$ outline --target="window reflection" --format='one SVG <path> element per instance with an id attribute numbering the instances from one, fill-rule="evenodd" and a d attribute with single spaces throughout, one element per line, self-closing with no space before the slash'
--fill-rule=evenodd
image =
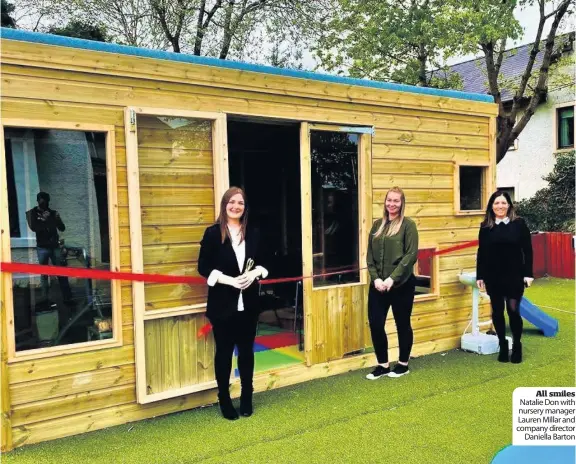
<path id="1" fill-rule="evenodd" d="M 313 232 L 313 271 L 315 275 L 323 275 L 314 279 L 314 286 L 322 286 L 354 282 L 359 282 L 359 255 L 358 222 L 359 213 L 358 204 L 358 135 L 343 132 L 321 131 L 311 131 L 312 200 Z"/>
<path id="2" fill-rule="evenodd" d="M 67 130 L 5 128 L 5 144 L 12 261 L 35 264 L 105 269 L 109 269 L 110 254 L 109 241 L 105 134 Z M 13 274 L 13 301 L 16 351 L 112 338 L 111 282 L 84 279 L 25 274 Z"/>

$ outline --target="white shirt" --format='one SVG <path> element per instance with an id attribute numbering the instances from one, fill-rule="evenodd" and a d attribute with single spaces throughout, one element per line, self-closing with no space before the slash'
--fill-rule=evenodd
<path id="1" fill-rule="evenodd" d="M 240 236 L 231 234 L 232 242 L 232 246 L 235 253 L 238 264 L 239 269 L 242 271 L 246 255 L 246 243 L 243 239 L 240 243 Z M 208 286 L 214 286 L 217 282 L 219 277 L 223 274 L 221 271 L 214 269 L 211 273 L 207 280 Z M 244 307 L 242 295 L 242 292 L 240 292 L 238 303 L 238 311 L 244 311 Z M 267 270 L 261 266 L 256 266 L 255 270 L 257 269 L 261 270 L 261 274 L 263 278 L 266 278 L 268 274 Z"/>
<path id="2" fill-rule="evenodd" d="M 496 218 L 495 220 L 495 224 L 497 225 L 503 222 L 503 223 L 507 225 L 510 221 L 509 217 L 504 217 L 506 218 L 500 219 Z"/>

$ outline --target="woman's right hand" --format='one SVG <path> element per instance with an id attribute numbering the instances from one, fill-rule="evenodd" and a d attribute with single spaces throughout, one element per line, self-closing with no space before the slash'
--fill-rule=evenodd
<path id="1" fill-rule="evenodd" d="M 379 278 L 374 281 L 374 285 L 377 291 L 383 292 L 385 290 L 384 281 L 381 279 Z"/>
<path id="2" fill-rule="evenodd" d="M 481 291 L 485 292 L 485 285 L 483 280 L 477 280 L 477 282 L 476 282 L 478 287 Z"/>

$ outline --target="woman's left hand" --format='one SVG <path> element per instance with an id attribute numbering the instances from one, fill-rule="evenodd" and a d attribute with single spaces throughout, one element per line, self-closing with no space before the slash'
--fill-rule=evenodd
<path id="1" fill-rule="evenodd" d="M 255 269 L 239 276 L 238 279 L 240 283 L 242 290 L 247 288 L 253 283 L 255 279 L 261 276 L 261 270 L 259 269 Z"/>
<path id="2" fill-rule="evenodd" d="M 383 281 L 383 291 L 389 291 L 392 287 L 394 283 L 393 279 L 389 277 Z"/>
<path id="3" fill-rule="evenodd" d="M 524 282 L 526 287 L 530 287 L 534 280 L 534 278 L 530 277 L 524 277 Z"/>

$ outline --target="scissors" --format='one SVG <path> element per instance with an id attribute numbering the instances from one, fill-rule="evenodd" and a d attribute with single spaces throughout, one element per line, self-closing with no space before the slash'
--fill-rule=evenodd
<path id="1" fill-rule="evenodd" d="M 253 259 L 251 258 L 249 258 L 246 263 L 246 265 L 245 269 L 244 274 L 246 274 L 251 271 L 255 264 Z M 242 293 L 242 290 L 241 291 Z"/>

